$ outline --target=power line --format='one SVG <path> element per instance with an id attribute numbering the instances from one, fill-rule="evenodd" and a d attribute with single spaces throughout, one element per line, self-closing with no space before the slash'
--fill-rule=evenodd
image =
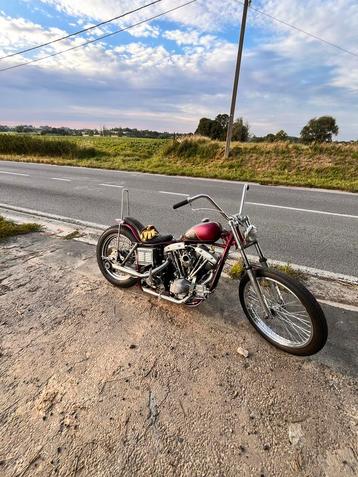
<path id="1" fill-rule="evenodd" d="M 190 1 L 161 13 L 121 29 L 85 42 L 79 45 L 42 57 L 1 69 L 0 72 L 10 70 L 38 62 L 88 45 L 128 30 L 143 24 L 154 20 L 158 18 L 193 3 L 199 0 L 190 0 Z M 64 37 L 53 40 L 50 42 L 20 51 L 1 58 L 0 60 L 34 50 L 82 33 L 96 28 L 104 24 L 109 23 L 117 19 L 122 18 L 157 3 L 158 3 L 164 0 L 157 0 L 136 9 L 93 26 L 71 34 Z M 278 18 L 266 12 L 250 6 L 251 9 L 258 13 L 308 36 L 337 49 L 354 57 L 358 57 L 358 54 L 348 50 L 338 45 L 328 41 L 316 35 L 306 31 L 296 26 Z M 239 0 L 239 3 L 243 4 L 245 3 Z"/>
<path id="2" fill-rule="evenodd" d="M 45 56 L 22 63 L 1 69 L 0 68 L 0 72 L 2 72 L 36 63 L 62 54 L 88 45 L 120 33 L 149 22 L 182 8 L 190 4 L 194 3 L 199 0 L 191 0 L 187 2 L 178 6 L 156 15 L 123 28 L 88 41 L 83 43 L 61 51 Z"/>
<path id="3" fill-rule="evenodd" d="M 321 42 L 350 55 L 358 58 L 358 54 L 342 47 L 334 43 L 328 41 L 312 33 L 306 31 L 296 26 L 278 18 L 264 11 L 262 11 L 252 6 L 249 7 L 256 12 L 269 18 L 275 21 L 291 28 L 297 31 L 315 39 Z M 241 0 L 240 3 L 244 4 Z"/>
<path id="4" fill-rule="evenodd" d="M 12 57 L 32 51 L 64 40 L 78 35 L 92 30 L 104 25 L 138 12 L 155 4 L 162 2 L 164 0 L 156 0 L 147 4 L 117 16 L 110 19 L 84 29 L 80 30 L 59 38 L 50 41 L 46 43 L 41 44 L 19 51 L 9 54 L 0 58 L 1 60 Z"/>

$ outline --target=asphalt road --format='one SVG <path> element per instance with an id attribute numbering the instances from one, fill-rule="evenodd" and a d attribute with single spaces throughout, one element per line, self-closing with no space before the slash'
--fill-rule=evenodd
<path id="1" fill-rule="evenodd" d="M 185 195 L 209 194 L 228 212 L 238 211 L 243 184 L 237 182 L 156 175 L 137 173 L 0 161 L 0 203 L 37 210 L 42 212 L 60 215 L 100 224 L 111 224 L 120 214 L 120 203 L 121 189 L 126 186 L 130 191 L 131 214 L 146 224 L 155 224 L 163 233 L 170 232 L 177 236 L 204 217 L 218 217 L 210 212 L 193 212 L 188 206 L 173 212 L 172 205 L 183 199 Z M 252 185 L 248 194 L 245 212 L 258 227 L 261 245 L 269 258 L 343 274 L 358 276 L 358 195 L 331 191 Z"/>

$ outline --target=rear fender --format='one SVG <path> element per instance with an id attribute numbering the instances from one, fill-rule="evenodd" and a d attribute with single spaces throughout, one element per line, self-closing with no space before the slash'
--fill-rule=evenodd
<path id="1" fill-rule="evenodd" d="M 119 220 L 118 219 L 118 223 L 121 228 L 125 228 L 129 231 L 130 231 L 133 236 L 134 240 L 140 243 L 141 241 L 137 231 L 135 228 L 124 220 L 125 221 Z"/>

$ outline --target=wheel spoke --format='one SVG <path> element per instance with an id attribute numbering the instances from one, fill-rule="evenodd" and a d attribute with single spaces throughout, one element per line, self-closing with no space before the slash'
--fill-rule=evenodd
<path id="1" fill-rule="evenodd" d="M 264 299 L 271 312 L 271 316 L 267 318 L 260 301 L 250 282 L 246 285 L 244 295 L 248 310 L 256 324 L 263 334 L 279 344 L 286 346 L 299 347 L 306 345 L 310 340 L 313 332 L 311 319 L 306 309 L 294 292 L 282 283 L 273 278 L 267 277 L 259 277 L 257 281 Z"/>
<path id="2" fill-rule="evenodd" d="M 294 323 L 281 314 L 278 318 L 288 325 L 305 335 L 309 336 L 310 334 L 310 330 L 308 329 L 306 329 Z"/>
<path id="3" fill-rule="evenodd" d="M 117 259 L 117 251 L 119 257 L 126 257 L 131 249 L 132 247 L 132 242 L 125 236 L 121 235 L 119 242 L 117 233 L 108 237 L 106 241 L 104 242 L 102 247 L 101 254 L 102 261 L 111 263 L 113 259 Z M 107 273 L 117 280 L 125 280 L 129 278 L 129 274 L 122 273 L 110 267 L 107 271 Z M 131 263 L 133 263 L 133 259 L 129 256 L 126 266 L 131 266 Z"/>
<path id="4" fill-rule="evenodd" d="M 297 313 L 293 313 L 283 309 L 279 309 L 278 312 L 287 316 L 291 319 L 294 319 L 300 323 L 310 325 L 310 321 L 303 319 L 303 317 L 297 316 Z M 304 316 L 308 316 L 306 312 Z"/>

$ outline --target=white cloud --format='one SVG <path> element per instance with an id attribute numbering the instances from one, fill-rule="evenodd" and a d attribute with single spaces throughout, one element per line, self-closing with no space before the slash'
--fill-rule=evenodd
<path id="1" fill-rule="evenodd" d="M 172 15 L 173 30 L 165 22 L 165 31 L 160 31 L 161 23 L 145 25 L 134 30 L 132 43 L 115 47 L 108 43 L 101 42 L 38 63 L 34 66 L 7 72 L 1 77 L 2 121 L 74 124 L 95 125 L 101 124 L 177 130 L 184 131 L 194 130 L 199 118 L 227 111 L 229 107 L 237 45 L 229 42 L 219 30 L 225 25 L 239 24 L 242 9 L 229 0 L 224 7 L 216 1 L 208 0 Z M 248 119 L 255 134 L 263 134 L 284 128 L 291 134 L 297 134 L 310 117 L 325 114 L 335 115 L 345 138 L 357 137 L 357 118 L 356 120 L 358 79 L 357 60 L 294 31 L 250 12 L 249 29 L 256 28 L 258 42 L 245 50 L 239 94 L 238 113 Z M 354 48 L 358 14 L 356 1 L 348 0 L 328 1 L 270 0 L 258 7 L 349 49 Z M 59 29 L 47 29 L 22 18 L 15 19 L 0 14 L 0 48 L 2 52 L 44 42 L 67 33 Z M 89 2 L 78 0 L 42 0 L 76 17 L 76 21 L 84 24 L 118 15 L 118 2 L 113 0 L 96 0 Z M 67 47 L 80 44 L 84 39 L 76 38 L 46 48 L 47 53 L 57 52 Z M 122 1 L 119 6 L 122 12 L 144 3 L 137 1 Z M 160 8 L 169 8 L 179 3 L 172 0 L 165 0 Z M 21 58 L 14 58 L 6 64 L 18 62 Z M 164 44 L 158 45 L 160 38 L 167 40 Z M 176 49 L 172 48 L 170 41 L 176 42 Z M 33 56 L 41 56 L 44 52 L 38 51 Z M 136 19 L 145 17 L 143 12 Z"/>
<path id="2" fill-rule="evenodd" d="M 256 22 L 272 33 L 271 39 L 262 47 L 268 52 L 274 53 L 285 59 L 290 67 L 296 66 L 297 71 L 310 67 L 317 69 L 327 67 L 327 76 L 324 82 L 325 85 L 336 86 L 354 90 L 358 88 L 358 59 L 295 30 L 291 29 L 286 26 L 261 16 L 256 16 Z M 262 3 L 262 10 L 266 11 L 277 18 L 282 19 L 331 43 L 341 46 L 358 54 L 357 48 L 358 4 L 355 0 L 308 0 L 304 2 L 297 0 L 290 1 L 270 0 Z"/>
<path id="3" fill-rule="evenodd" d="M 66 34 L 65 32 L 58 28 L 43 29 L 41 25 L 34 23 L 23 18 L 14 18 L 7 16 L 4 12 L 0 16 L 0 29 L 1 33 L 0 42 L 0 47 L 3 51 L 6 49 L 11 48 L 15 50 L 29 46 L 29 44 L 33 44 L 44 43 L 58 36 L 62 36 Z"/>
<path id="4" fill-rule="evenodd" d="M 130 34 L 135 37 L 149 38 L 150 37 L 154 38 L 158 38 L 160 34 L 160 30 L 158 26 L 153 26 L 150 24 L 143 24 L 136 27 L 135 27 L 130 30 Z"/>
<path id="5" fill-rule="evenodd" d="M 214 35 L 210 35 L 202 34 L 196 30 L 184 30 L 176 29 L 174 30 L 168 30 L 163 33 L 162 36 L 167 39 L 176 42 L 179 46 L 188 45 L 201 45 L 209 48 L 212 43 L 218 39 Z"/>
<path id="6" fill-rule="evenodd" d="M 226 0 L 224 5 L 216 0 L 199 0 L 195 3 L 187 6 L 168 15 L 168 19 L 185 25 L 197 27 L 203 31 L 214 30 L 223 25 L 229 23 L 237 23 L 241 14 L 241 5 L 235 0 Z M 143 1 L 137 0 L 122 0 L 119 5 L 118 0 L 91 0 L 90 2 L 86 0 L 40 0 L 44 3 L 50 4 L 58 10 L 73 16 L 86 17 L 98 20 L 105 20 L 125 12 L 130 11 L 143 5 Z M 139 12 L 128 19 L 131 23 L 144 19 L 175 7 L 186 1 L 164 0 L 163 1 Z"/>

